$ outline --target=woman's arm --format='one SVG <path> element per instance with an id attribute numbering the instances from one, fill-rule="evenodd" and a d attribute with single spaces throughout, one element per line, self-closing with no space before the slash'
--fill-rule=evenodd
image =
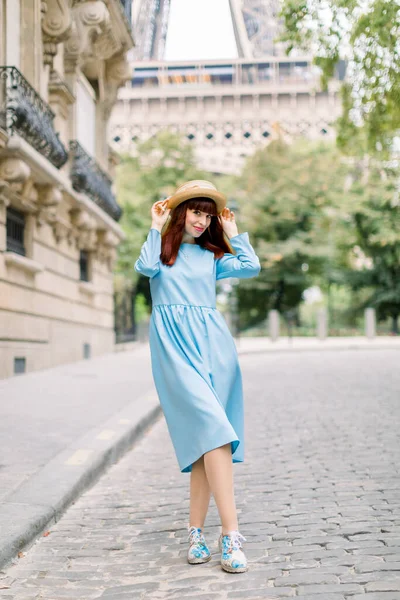
<path id="1" fill-rule="evenodd" d="M 225 253 L 224 256 L 216 260 L 216 280 L 232 277 L 243 278 L 250 278 L 255 277 L 260 273 L 261 267 L 259 259 L 250 243 L 248 233 L 244 232 L 230 238 L 230 242 L 237 254 Z"/>
<path id="2" fill-rule="evenodd" d="M 161 238 L 161 232 L 158 227 L 152 226 L 148 233 L 147 238 L 143 245 L 142 245 L 140 254 L 134 265 L 135 271 L 144 275 L 150 278 L 154 277 L 159 272 L 160 268 Z"/>

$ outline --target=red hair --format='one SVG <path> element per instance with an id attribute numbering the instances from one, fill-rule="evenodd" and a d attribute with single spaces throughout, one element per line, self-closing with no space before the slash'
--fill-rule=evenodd
<path id="1" fill-rule="evenodd" d="M 214 253 L 214 259 L 221 258 L 225 252 L 232 253 L 232 249 L 226 240 L 222 225 L 219 219 L 216 204 L 212 199 L 202 197 L 198 197 L 183 202 L 171 210 L 170 217 L 166 230 L 162 235 L 162 250 L 160 256 L 162 263 L 171 266 L 175 263 L 184 233 L 187 209 L 199 210 L 212 215 L 211 222 L 199 238 L 195 239 L 195 243 L 208 250 Z"/>

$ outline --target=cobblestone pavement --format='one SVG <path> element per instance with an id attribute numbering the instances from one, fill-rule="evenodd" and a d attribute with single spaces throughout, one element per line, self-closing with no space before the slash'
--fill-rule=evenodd
<path id="1" fill-rule="evenodd" d="M 219 523 L 216 507 L 212 500 L 204 532 L 213 550 L 212 562 L 193 566 L 186 563 L 189 474 L 180 474 L 164 420 L 160 420 L 133 449 L 70 508 L 47 536 L 43 536 L 0 578 L 0 599 L 29 600 L 95 599 L 112 600 L 178 600 L 189 598 L 228 600 L 237 598 L 252 599 L 295 598 L 305 600 L 400 600 L 400 375 L 398 351 L 372 351 L 255 355 L 241 358 L 246 398 L 246 442 L 245 463 L 234 465 L 240 529 L 247 539 L 245 546 L 251 568 L 244 574 L 229 574 L 221 571 L 216 545 Z"/>

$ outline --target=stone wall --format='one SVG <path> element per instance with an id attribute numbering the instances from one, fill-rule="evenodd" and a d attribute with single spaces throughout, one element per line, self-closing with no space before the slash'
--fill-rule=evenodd
<path id="1" fill-rule="evenodd" d="M 125 55 L 134 43 L 121 0 L 11 0 L 0 0 L 0 19 L 7 23 L 6 33 L 14 36 L 0 47 L 0 178 L 0 378 L 8 377 L 18 370 L 32 371 L 97 355 L 112 350 L 114 342 L 113 317 L 113 270 L 117 245 L 124 235 L 117 222 L 122 212 L 115 199 L 113 182 L 115 155 L 108 147 L 106 135 L 108 119 L 120 85 L 131 75 Z M 83 83 L 89 90 L 94 103 L 93 138 L 89 153 L 84 147 L 85 130 L 78 131 L 77 118 L 79 112 L 77 88 Z M 18 57 L 18 64 L 9 64 L 9 57 Z"/>

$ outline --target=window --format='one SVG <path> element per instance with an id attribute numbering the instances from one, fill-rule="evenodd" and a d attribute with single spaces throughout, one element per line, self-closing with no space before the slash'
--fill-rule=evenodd
<path id="1" fill-rule="evenodd" d="M 80 280 L 83 281 L 88 282 L 89 280 L 89 252 L 85 250 L 81 250 L 80 253 Z"/>
<path id="2" fill-rule="evenodd" d="M 91 357 L 91 347 L 90 343 L 84 343 L 83 346 L 83 358 L 86 359 L 90 359 Z"/>
<path id="3" fill-rule="evenodd" d="M 2 7 L 4 10 L 0 20 L 1 24 L 4 29 L 2 33 L 6 33 L 5 38 L 2 39 L 1 43 L 5 45 L 5 49 L 6 57 L 2 56 L 2 64 L 15 67 L 20 68 L 20 58 L 21 30 L 20 32 L 21 13 L 20 0 L 6 0 Z"/>
<path id="4" fill-rule="evenodd" d="M 75 110 L 76 110 L 76 130 L 77 132 L 76 139 L 92 157 L 96 157 L 96 98 L 94 90 L 85 77 L 81 75 L 77 82 Z"/>
<path id="5" fill-rule="evenodd" d="M 14 357 L 14 374 L 22 374 L 26 372 L 26 358 L 24 357 Z"/>
<path id="6" fill-rule="evenodd" d="M 7 207 L 6 225 L 7 237 L 7 250 L 25 256 L 26 252 L 24 243 L 25 221 L 25 214 L 11 207 Z"/>

